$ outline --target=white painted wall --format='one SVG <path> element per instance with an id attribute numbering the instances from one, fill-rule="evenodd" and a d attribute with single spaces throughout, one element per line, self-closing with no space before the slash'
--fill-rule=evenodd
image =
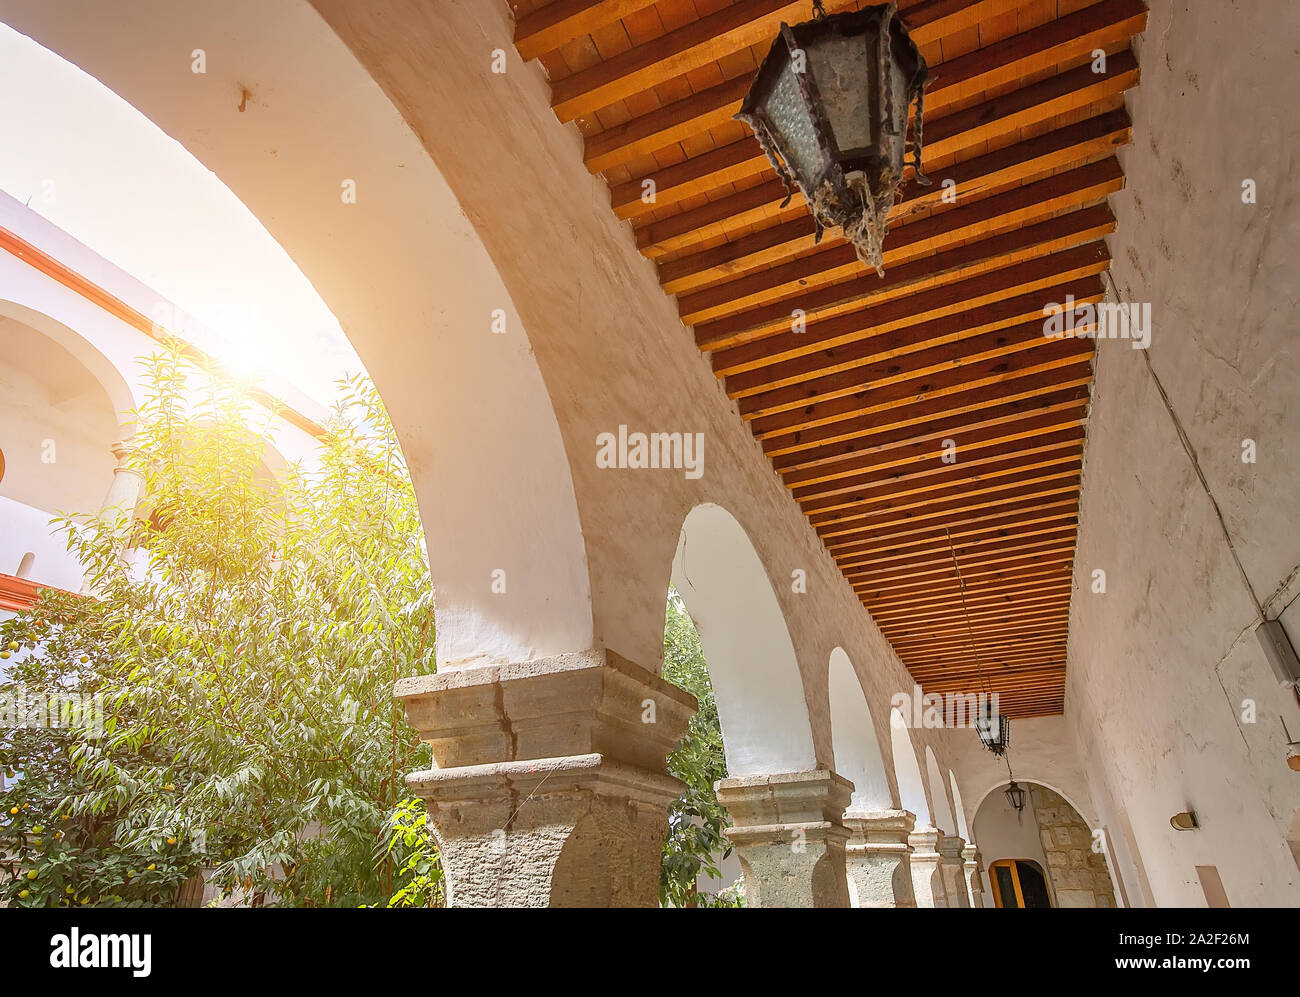
<path id="1" fill-rule="evenodd" d="M 728 775 L 732 778 L 774 772 L 797 772 L 815 769 L 816 760 L 798 663 L 784 619 L 761 561 L 740 524 L 721 506 L 707 504 L 693 509 L 684 522 L 673 566 L 672 582 L 692 616 L 709 670 L 725 746 Z"/>
<path id="2" fill-rule="evenodd" d="M 1252 634 L 1257 614 L 1219 523 L 1141 354 L 1120 341 L 1101 342 L 1086 457 L 1069 647 L 1066 711 L 1100 818 L 1116 840 L 1132 840 L 1157 905 L 1205 906 L 1195 865 L 1216 865 L 1232 905 L 1300 905 L 1300 870 L 1284 838 L 1300 802 L 1300 774 L 1288 769 L 1279 715 L 1300 731 L 1300 708 L 1276 685 Z M 1190 4 L 1154 0 L 1141 48 L 1143 84 L 1129 96 L 1137 144 L 1121 151 L 1128 189 L 1114 200 L 1120 228 L 1112 241 L 1115 284 L 1122 300 L 1152 303 L 1153 329 L 1148 358 L 1191 442 L 1248 578 L 1269 616 L 1280 613 L 1294 641 L 1300 641 L 1300 531 L 1295 528 L 1300 479 L 1300 345 L 1292 308 L 1300 288 L 1300 202 L 1295 198 L 1294 155 L 1300 132 L 1292 94 L 1300 7 L 1283 3 Z M 1202 822 L 1198 832 L 1174 832 L 1168 818 L 1190 807 Z M 1242 203 L 1242 182 L 1249 177 L 1257 184 L 1257 204 Z M 1242 441 L 1256 440 L 1258 463 L 1242 464 Z M 1091 593 L 1092 571 L 1106 571 L 1106 594 Z M 1242 722 L 1244 700 L 1256 703 L 1257 723 Z"/>
<path id="3" fill-rule="evenodd" d="M 855 783 L 850 808 L 869 811 L 891 809 L 893 805 L 889 782 L 872 718 L 872 713 L 857 674 L 846 652 L 837 646 L 831 653 L 829 664 L 829 697 L 835 772 Z"/>

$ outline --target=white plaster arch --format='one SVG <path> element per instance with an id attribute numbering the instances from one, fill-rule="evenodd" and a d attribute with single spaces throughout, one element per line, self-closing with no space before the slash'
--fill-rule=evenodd
<path id="1" fill-rule="evenodd" d="M 385 399 L 415 482 L 437 593 L 437 657 L 440 668 L 525 659 L 593 646 L 590 572 L 569 466 L 553 408 L 517 310 L 464 210 L 419 139 L 370 75 L 307 2 L 266 5 L 249 0 L 197 5 L 141 0 L 117 4 L 110 13 L 94 0 L 71 0 L 57 9 L 29 0 L 2 0 L 0 18 L 98 78 L 188 149 L 241 199 L 289 253 L 340 321 Z M 196 38 L 207 39 L 208 73 L 195 77 L 187 60 Z M 341 202 L 342 179 L 356 180 L 356 204 Z M 493 336 L 490 325 L 499 309 L 508 333 Z"/>
<path id="2" fill-rule="evenodd" d="M 817 766 L 801 674 L 785 620 L 770 580 L 745 529 L 725 508 L 708 502 L 692 509 L 683 523 L 672 568 L 672 582 L 693 618 L 709 670 L 725 744 L 728 773 L 732 777 L 805 771 Z"/>
<path id="3" fill-rule="evenodd" d="M 116 349 L 102 338 L 86 332 L 86 324 L 76 320 L 86 318 L 81 309 L 60 307 L 60 302 L 30 293 L 35 290 L 34 282 L 17 278 L 40 277 L 31 268 L 6 253 L 0 253 L 0 286 L 4 286 L 4 294 L 0 298 L 0 316 L 25 325 L 46 337 L 70 354 L 94 377 L 106 394 L 119 421 L 128 422 L 130 413 L 142 402 L 138 361 L 124 349 Z M 77 296 L 68 291 L 69 303 Z"/>
<path id="4" fill-rule="evenodd" d="M 957 827 L 957 832 L 968 844 L 973 843 L 971 834 L 956 775 L 954 771 L 949 768 L 948 779 L 952 795 L 952 801 Z"/>
<path id="5" fill-rule="evenodd" d="M 1074 798 L 1069 794 L 1061 790 L 1058 785 L 1044 780 L 1036 776 L 1029 776 L 1021 775 L 1015 779 L 1021 786 L 1033 783 L 1048 789 L 1060 796 L 1075 810 L 1090 828 L 1095 828 L 1097 823 L 1084 808 L 1080 807 Z M 986 788 L 977 796 L 973 805 L 970 810 L 972 820 L 977 816 L 981 807 L 987 798 L 995 792 L 1002 792 L 1012 779 L 1004 777 Z"/>
<path id="6" fill-rule="evenodd" d="M 851 661 L 843 648 L 837 646 L 830 655 L 828 683 L 832 744 L 835 772 L 855 783 L 850 808 L 862 810 L 883 810 L 892 808 L 892 795 L 872 716 L 860 681 Z"/>
<path id="7" fill-rule="evenodd" d="M 929 817 L 930 810 L 922 774 L 904 716 L 896 707 L 891 707 L 890 720 L 892 758 L 898 788 L 899 806 L 915 816 L 920 827 Z"/>
<path id="8" fill-rule="evenodd" d="M 928 744 L 925 749 L 926 767 L 926 774 L 928 778 L 931 822 L 946 834 L 956 834 L 956 828 L 948 798 L 948 792 L 945 780 L 932 748 Z"/>

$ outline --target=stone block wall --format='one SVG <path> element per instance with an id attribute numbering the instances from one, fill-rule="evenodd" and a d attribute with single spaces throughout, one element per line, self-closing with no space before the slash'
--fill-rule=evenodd
<path id="1" fill-rule="evenodd" d="M 1094 851 L 1092 832 L 1082 818 L 1066 800 L 1048 788 L 1036 785 L 1031 790 L 1031 798 L 1048 867 L 1057 907 L 1116 907 L 1113 887 L 1103 854 Z"/>

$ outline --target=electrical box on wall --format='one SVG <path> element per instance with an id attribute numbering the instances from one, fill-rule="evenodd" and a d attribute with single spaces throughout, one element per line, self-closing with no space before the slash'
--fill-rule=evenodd
<path id="1" fill-rule="evenodd" d="M 1300 661 L 1280 620 L 1266 620 L 1256 631 L 1259 642 L 1280 684 L 1284 686 L 1293 685 L 1300 680 Z"/>

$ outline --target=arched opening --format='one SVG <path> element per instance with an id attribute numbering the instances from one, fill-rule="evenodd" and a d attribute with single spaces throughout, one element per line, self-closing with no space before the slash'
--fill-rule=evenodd
<path id="1" fill-rule="evenodd" d="M 1104 851 L 1098 844 L 1099 840 L 1073 805 L 1058 792 L 1040 783 L 1024 781 L 1020 784 L 1026 791 L 1024 810 L 1017 812 L 1005 796 L 1006 783 L 989 791 L 976 809 L 973 831 L 978 841 L 992 887 L 999 861 L 1032 862 L 1042 871 L 1053 907 L 1115 907 L 1116 898 Z"/>
<path id="2" fill-rule="evenodd" d="M 706 503 L 691 510 L 683 525 L 672 569 L 672 582 L 694 621 L 708 666 L 725 745 L 728 774 L 732 777 L 807 771 L 817 766 L 801 675 L 783 614 L 763 565 L 742 525 L 722 507 Z"/>
<path id="3" fill-rule="evenodd" d="M 931 807 L 930 813 L 932 823 L 946 834 L 954 834 L 956 827 L 948 800 L 946 782 L 931 747 L 927 746 L 925 754 L 927 775 L 930 793 Z"/>
<path id="4" fill-rule="evenodd" d="M 828 685 L 835 772 L 855 783 L 850 810 L 883 810 L 892 808 L 892 797 L 871 712 L 860 682 L 847 653 L 837 646 L 830 655 Z"/>
<path id="5" fill-rule="evenodd" d="M 921 771 L 903 714 L 896 707 L 892 707 L 890 717 L 891 745 L 893 765 L 898 788 L 899 805 L 914 815 L 919 826 L 925 824 L 930 812 Z"/>
<path id="6" fill-rule="evenodd" d="M 441 668 L 521 660 L 590 648 L 595 643 L 586 552 L 567 457 L 546 386 L 510 294 L 457 198 L 407 122 L 310 3 L 280 4 L 271 17 L 246 5 L 179 9 L 133 8 L 106 19 L 92 4 L 51 17 L 41 4 L 7 4 L 5 22 L 94 76 L 188 150 L 221 180 L 292 258 L 340 322 L 384 398 L 415 482 L 437 597 L 437 659 Z M 197 35 L 221 40 L 226 58 L 213 57 L 195 87 L 176 87 L 169 52 L 190 50 Z M 339 198 L 345 177 L 357 184 L 354 204 Z M 332 108 L 328 122 L 316 112 L 325 103 Z"/>
<path id="7" fill-rule="evenodd" d="M 6 470 L 0 485 L 0 563 L 15 567 L 20 577 L 75 591 L 81 584 L 82 571 L 49 521 L 61 513 L 96 512 L 101 508 L 113 482 L 115 461 L 113 446 L 123 433 L 119 404 L 125 389 L 115 371 L 106 383 L 90 349 L 76 349 L 80 341 L 68 330 L 57 340 L 46 333 L 58 324 L 46 319 L 35 325 L 16 316 L 37 316 L 8 302 L 0 305 L 0 387 L 5 397 L 5 417 L 0 422 L 0 446 L 6 454 Z"/>

